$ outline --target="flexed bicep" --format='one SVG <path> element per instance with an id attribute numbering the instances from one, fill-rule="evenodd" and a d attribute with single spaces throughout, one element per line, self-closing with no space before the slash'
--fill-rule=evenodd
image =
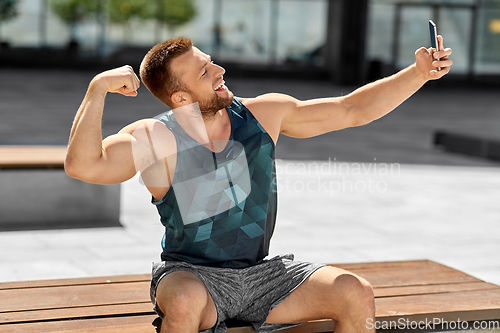
<path id="1" fill-rule="evenodd" d="M 108 92 L 118 92 L 127 96 L 135 96 L 139 87 L 139 81 L 131 66 L 124 66 L 100 73 L 91 80 L 85 96 L 77 112 L 71 129 L 67 152 L 64 165 L 66 173 L 71 177 L 93 183 L 110 184 L 123 181 L 133 176 L 134 172 L 131 144 L 133 138 L 130 133 L 122 132 L 102 140 L 102 119 L 105 97 Z"/>

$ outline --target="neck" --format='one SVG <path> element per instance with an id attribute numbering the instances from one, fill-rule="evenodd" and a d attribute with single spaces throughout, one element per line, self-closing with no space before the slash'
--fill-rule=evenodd
<path id="1" fill-rule="evenodd" d="M 212 138 L 218 134 L 224 126 L 223 121 L 224 120 L 223 109 L 219 110 L 214 114 L 210 114 L 200 111 L 197 102 L 189 105 L 178 108 L 172 110 L 177 121 L 186 132 L 187 133 L 196 140 L 203 144 L 209 144 Z"/>

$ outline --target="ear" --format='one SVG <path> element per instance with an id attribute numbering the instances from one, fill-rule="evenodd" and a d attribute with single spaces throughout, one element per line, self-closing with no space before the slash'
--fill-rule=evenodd
<path id="1" fill-rule="evenodd" d="M 189 104 L 191 104 L 190 99 L 191 101 L 190 95 L 183 91 L 177 91 L 179 92 L 174 92 L 171 96 L 171 100 L 174 106 L 175 105 L 177 107 L 183 106 Z"/>

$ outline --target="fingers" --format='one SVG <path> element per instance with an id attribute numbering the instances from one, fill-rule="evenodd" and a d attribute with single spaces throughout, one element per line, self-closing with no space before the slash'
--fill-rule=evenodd
<path id="1" fill-rule="evenodd" d="M 452 66 L 453 62 L 453 60 L 449 59 L 444 59 L 446 60 L 441 59 L 441 60 L 432 62 L 432 66 L 436 67 L 437 68 L 448 67 Z"/>
<path id="2" fill-rule="evenodd" d="M 124 86 L 119 89 L 114 92 L 116 92 L 125 96 L 134 97 L 138 95 L 137 90 L 138 89 L 134 89 L 130 86 Z"/>
<path id="3" fill-rule="evenodd" d="M 120 70 L 124 72 L 125 75 L 124 79 L 123 86 L 119 88 L 116 92 L 117 92 L 123 95 L 133 97 L 137 96 L 137 91 L 140 86 L 140 81 L 135 73 L 133 69 L 130 65 L 125 65 L 120 68 Z"/>
<path id="4" fill-rule="evenodd" d="M 451 48 L 448 48 L 443 50 L 435 52 L 434 53 L 433 55 L 435 59 L 441 59 L 446 58 L 453 53 Z"/>
<path id="5" fill-rule="evenodd" d="M 137 91 L 140 86 L 140 81 L 136 74 L 131 66 L 127 65 L 121 67 L 110 70 L 103 72 L 96 76 L 95 80 L 103 83 L 102 85 L 106 90 L 108 92 L 114 93 L 118 93 L 127 96 L 137 96 Z"/>
<path id="6" fill-rule="evenodd" d="M 415 65 L 422 75 L 425 80 L 433 80 L 438 79 L 449 73 L 450 68 L 453 64 L 452 60 L 448 58 L 452 53 L 451 48 L 444 48 L 443 37 L 439 35 L 438 38 L 438 52 L 433 48 L 428 48 L 422 47 L 415 52 L 416 61 Z"/>
<path id="7" fill-rule="evenodd" d="M 431 70 L 429 73 L 432 79 L 438 79 L 449 73 L 450 69 L 450 67 L 444 67 L 446 68 L 441 68 L 441 70 L 439 71 L 435 70 Z"/>
<path id="8" fill-rule="evenodd" d="M 415 51 L 415 56 L 417 57 L 421 57 L 425 56 L 426 52 L 428 57 L 429 53 L 429 50 L 427 48 L 423 47 L 420 48 Z"/>
<path id="9" fill-rule="evenodd" d="M 438 75 L 432 71 L 430 72 L 432 77 L 440 77 L 448 72 L 449 72 L 449 67 L 452 66 L 453 62 L 452 60 L 448 58 L 452 53 L 452 48 L 444 48 L 444 43 L 443 38 L 440 34 L 437 38 L 438 40 L 438 51 L 433 52 L 433 58 L 437 60 L 432 62 L 432 66 L 436 68 L 442 69 L 438 72 L 443 75 Z M 443 69 L 448 69 L 444 72 Z"/>
<path id="10" fill-rule="evenodd" d="M 444 48 L 443 39 L 444 38 L 440 35 L 437 36 L 438 42 L 438 51 L 443 50 Z"/>
<path id="11" fill-rule="evenodd" d="M 131 83 L 130 88 L 135 91 L 140 87 L 140 81 L 136 74 L 135 73 L 132 66 L 128 65 L 123 66 L 123 68 L 129 72 L 130 78 Z"/>
<path id="12" fill-rule="evenodd" d="M 436 52 L 433 48 L 429 48 L 421 47 L 420 49 L 416 50 L 415 54 L 416 60 L 416 65 L 425 79 L 428 80 L 433 80 L 441 78 L 445 75 L 450 71 L 450 67 L 453 63 L 453 61 L 447 57 L 451 54 L 451 49 L 446 49 Z M 441 70 L 437 71 L 439 67 Z"/>
<path id="13" fill-rule="evenodd" d="M 432 48 L 428 49 L 424 47 L 420 47 L 422 48 L 416 50 L 415 53 L 415 55 L 417 62 L 422 63 L 428 63 L 432 61 L 431 57 L 433 49 Z"/>
<path id="14" fill-rule="evenodd" d="M 433 55 L 435 59 L 439 59 L 448 57 L 452 53 L 452 49 L 450 48 L 444 48 L 444 41 L 442 36 L 440 35 L 439 34 L 437 38 L 438 40 L 438 50 L 435 51 Z"/>
<path id="15" fill-rule="evenodd" d="M 138 77 L 133 70 L 134 69 L 130 66 L 127 66 L 130 68 L 132 76 L 132 78 L 134 86 L 135 89 L 133 90 L 137 90 L 140 86 L 140 81 Z"/>
<path id="16" fill-rule="evenodd" d="M 126 87 L 121 87 L 123 88 L 118 91 L 117 92 L 125 96 L 134 97 L 138 95 L 137 91 L 135 90 L 130 90 L 130 89 Z"/>

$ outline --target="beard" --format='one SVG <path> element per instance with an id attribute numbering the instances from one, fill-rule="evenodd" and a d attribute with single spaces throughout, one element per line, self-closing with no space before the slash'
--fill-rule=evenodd
<path id="1" fill-rule="evenodd" d="M 203 118 L 210 118 L 214 116 L 218 111 L 228 106 L 232 103 L 234 96 L 232 92 L 228 88 L 227 90 L 228 94 L 228 98 L 221 98 L 215 91 L 211 97 L 207 99 L 202 99 L 197 93 L 191 92 L 192 95 L 195 99 L 199 106 L 200 111 Z"/>

